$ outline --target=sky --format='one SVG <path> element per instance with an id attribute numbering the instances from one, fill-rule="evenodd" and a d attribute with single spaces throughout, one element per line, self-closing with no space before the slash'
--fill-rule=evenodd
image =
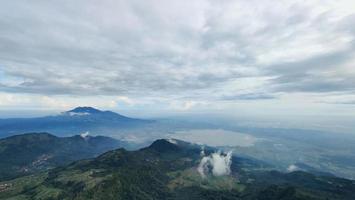
<path id="1" fill-rule="evenodd" d="M 30 1 L 20 0 L 2 1 L 0 9 L 0 110 L 3 114 L 11 110 L 64 110 L 81 105 L 93 106 L 104 109 L 119 110 L 135 113 L 139 115 L 149 115 L 187 112 L 192 113 L 215 112 L 231 116 L 240 115 L 269 116 L 312 116 L 336 118 L 341 117 L 355 117 L 355 3 L 351 0 L 288 0 L 267 1 L 247 0 L 196 0 L 192 1 L 172 0 L 167 1 L 155 0 L 105 0 L 101 1 L 87 0 L 65 0 L 61 1 L 43 0 Z"/>

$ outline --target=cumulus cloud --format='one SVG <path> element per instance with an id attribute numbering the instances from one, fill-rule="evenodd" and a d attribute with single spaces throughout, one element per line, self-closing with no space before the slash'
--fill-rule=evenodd
<path id="1" fill-rule="evenodd" d="M 203 156 L 197 168 L 197 170 L 204 179 L 208 173 L 212 172 L 212 175 L 216 176 L 220 176 L 229 175 L 231 171 L 230 167 L 232 163 L 232 153 L 231 151 L 225 154 L 220 152 L 215 152 L 208 156 L 204 156 L 205 154 L 203 149 L 202 148 L 201 155 Z"/>

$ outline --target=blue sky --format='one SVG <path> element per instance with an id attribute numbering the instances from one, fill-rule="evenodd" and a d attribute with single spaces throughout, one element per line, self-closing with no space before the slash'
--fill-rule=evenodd
<path id="1" fill-rule="evenodd" d="M 119 110 L 144 115 L 168 115 L 181 112 L 194 113 L 214 112 L 231 116 L 239 114 L 250 115 L 294 116 L 353 117 L 355 113 L 355 42 L 355 5 L 351 0 L 330 1 L 326 0 L 294 1 L 220 1 L 204 0 L 188 1 L 174 0 L 168 1 L 106 0 L 98 2 L 92 0 L 37 1 L 33 2 L 16 0 L 1 3 L 0 15 L 0 109 L 3 113 L 7 110 L 65 110 L 82 104 L 106 109 Z"/>

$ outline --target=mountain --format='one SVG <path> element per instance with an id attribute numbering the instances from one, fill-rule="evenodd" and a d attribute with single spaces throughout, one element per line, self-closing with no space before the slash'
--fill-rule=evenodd
<path id="1" fill-rule="evenodd" d="M 64 167 L 60 167 L 38 175 L 24 177 L 9 181 L 0 183 L 0 199 L 29 199 L 54 200 L 58 199 L 65 200 L 86 200 L 90 199 L 101 200 L 124 199 L 147 200 L 145 199 L 160 200 L 210 199 L 221 200 L 237 199 L 254 200 L 286 200 L 355 199 L 355 182 L 348 180 L 334 177 L 318 176 L 310 173 L 298 171 L 286 173 L 270 170 L 266 164 L 257 161 L 233 156 L 229 174 L 216 175 L 208 171 L 203 177 L 197 170 L 206 156 L 216 161 L 212 169 L 220 170 L 222 161 L 230 154 L 217 153 L 211 148 L 201 151 L 201 147 L 176 140 L 157 140 L 148 147 L 135 151 L 128 151 L 122 148 L 107 152 L 95 158 L 74 162 Z M 210 165 L 204 170 L 211 170 Z"/>
<path id="2" fill-rule="evenodd" d="M 73 109 L 62 113 L 62 115 L 77 116 L 82 116 L 99 117 L 108 118 L 114 120 L 125 120 L 129 121 L 133 120 L 133 121 L 138 119 L 136 119 L 130 118 L 111 111 L 103 111 L 90 107 L 77 107 Z"/>
<path id="3" fill-rule="evenodd" d="M 58 135 L 64 136 L 73 135 L 85 132 L 89 132 L 95 135 L 100 134 L 107 134 L 116 133 L 118 130 L 141 127 L 154 121 L 131 118 L 109 111 L 103 111 L 90 107 L 78 107 L 57 115 L 33 118 L 18 118 L 0 119 L 0 138 L 28 132 L 49 132 Z"/>
<path id="4" fill-rule="evenodd" d="M 163 153 L 166 152 L 178 152 L 182 149 L 179 146 L 164 139 L 159 139 L 161 140 L 157 140 L 151 144 L 148 148 L 149 149 L 155 150 L 155 151 Z"/>
<path id="5" fill-rule="evenodd" d="M 78 135 L 70 137 L 59 137 L 46 133 L 29 133 L 27 134 L 13 136 L 6 138 L 0 140 L 0 180 L 8 179 L 37 172 L 46 170 L 57 166 L 61 166 L 77 160 L 94 157 L 109 150 L 117 148 L 123 145 L 121 142 L 112 138 L 100 136 L 93 137 L 85 135 L 80 136 Z"/>

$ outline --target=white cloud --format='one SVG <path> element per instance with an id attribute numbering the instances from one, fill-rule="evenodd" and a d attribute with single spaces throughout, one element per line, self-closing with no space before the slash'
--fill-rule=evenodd
<path id="1" fill-rule="evenodd" d="M 0 92 L 0 109 L 12 109 L 16 110 L 21 109 L 45 109 L 64 110 L 79 106 L 90 106 L 107 109 L 108 108 L 117 108 L 117 101 L 114 97 L 106 96 L 88 96 L 82 97 L 76 96 L 76 97 L 64 95 L 58 96 L 36 95 L 32 95 L 17 93 L 6 93 Z"/>
<path id="2" fill-rule="evenodd" d="M 209 173 L 210 167 L 211 169 L 212 175 L 217 176 L 221 176 L 228 175 L 232 172 L 230 168 L 232 163 L 232 153 L 231 151 L 225 154 L 224 154 L 220 152 L 216 152 L 211 154 L 212 155 L 202 157 L 202 158 L 197 168 L 197 170 L 203 178 Z M 204 152 L 200 154 L 204 156 Z"/>
<path id="3" fill-rule="evenodd" d="M 6 89 L 33 93 L 121 95 L 134 94 L 154 95 L 159 94 L 178 94 L 186 97 L 203 88 L 218 88 L 231 80 L 237 82 L 237 86 L 245 82 L 239 76 L 262 75 L 264 68 L 269 65 L 302 60 L 315 56 L 344 49 L 355 37 L 347 22 L 353 20 L 350 16 L 352 3 L 346 1 L 335 4 L 330 1 L 274 1 L 270 2 L 248 1 L 213 1 L 201 0 L 193 2 L 171 1 L 164 3 L 157 1 L 123 1 L 103 1 L 99 6 L 93 1 L 62 2 L 58 5 L 44 2 L 28 3 L 13 1 L 5 3 L 2 7 L 3 18 L 0 22 L 4 32 L 0 39 L 3 43 L 8 45 L 0 55 L 2 59 L 1 70 L 8 77 L 19 78 L 23 84 L 9 84 L 7 80 L 1 82 Z M 16 31 L 19 25 L 27 27 L 33 31 L 20 34 Z M 21 15 L 15 15 L 9 10 L 20 10 Z"/>
<path id="4" fill-rule="evenodd" d="M 300 168 L 295 165 L 291 164 L 293 165 L 289 165 L 287 169 L 288 172 L 292 172 L 300 170 Z"/>
<path id="5" fill-rule="evenodd" d="M 80 136 L 85 139 L 86 138 L 91 134 L 88 132 L 84 132 L 86 133 L 81 133 Z"/>
<path id="6" fill-rule="evenodd" d="M 119 96 L 116 98 L 118 102 L 122 102 L 131 106 L 135 105 L 137 102 L 134 100 L 126 96 Z"/>

